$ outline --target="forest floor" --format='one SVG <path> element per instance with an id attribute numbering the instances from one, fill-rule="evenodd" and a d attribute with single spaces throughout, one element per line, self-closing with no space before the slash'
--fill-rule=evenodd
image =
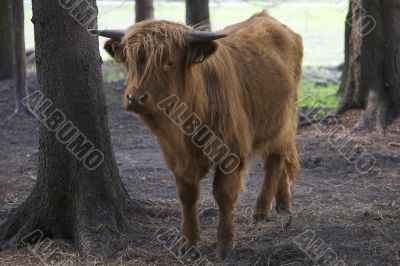
<path id="1" fill-rule="evenodd" d="M 400 122 L 398 121 L 388 129 L 386 135 L 366 131 L 356 132 L 351 131 L 361 112 L 353 111 L 335 119 L 335 123 L 319 123 L 299 128 L 298 145 L 302 169 L 293 193 L 293 214 L 290 225 L 288 216 L 274 213 L 268 223 L 253 225 L 251 217 L 251 211 L 260 188 L 263 173 L 260 161 L 256 160 L 248 174 L 246 184 L 238 202 L 236 221 L 236 241 L 237 259 L 225 265 L 400 265 Z M 201 218 L 201 240 L 200 244 L 201 260 L 184 261 L 175 256 L 173 239 L 165 237 L 174 235 L 179 229 L 180 218 L 176 216 L 166 217 L 151 217 L 139 215 L 131 219 L 133 223 L 141 232 L 128 248 L 117 254 L 119 258 L 112 261 L 104 261 L 101 257 L 81 258 L 68 241 L 49 240 L 41 245 L 4 250 L 0 254 L 0 265 L 197 265 L 221 265 L 215 257 L 217 217 Z M 120 101 L 123 89 L 123 80 L 104 83 L 109 109 L 109 122 L 113 146 L 121 177 L 131 197 L 145 200 L 152 205 L 180 209 L 173 176 L 164 164 L 158 144 L 139 119 L 121 108 Z M 28 195 L 36 180 L 38 145 L 38 121 L 22 113 L 11 122 L 1 126 L 0 137 L 0 220 L 6 218 L 11 207 L 18 206 Z M 216 207 L 212 195 L 212 177 L 210 173 L 202 182 L 201 208 Z M 5 110 L 0 104 L 0 109 L 4 116 Z M 343 142 L 338 136 L 347 136 Z M 352 150 L 358 151 L 350 156 Z"/>

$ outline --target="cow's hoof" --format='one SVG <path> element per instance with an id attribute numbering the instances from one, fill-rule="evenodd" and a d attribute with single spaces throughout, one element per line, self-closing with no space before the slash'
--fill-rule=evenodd
<path id="1" fill-rule="evenodd" d="M 289 214 L 288 219 L 284 225 L 283 226 L 284 229 L 288 229 L 291 225 L 293 220 L 293 216 L 291 214 L 290 216 Z"/>
<path id="2" fill-rule="evenodd" d="M 291 213 L 291 209 L 289 205 L 289 207 L 282 205 L 276 205 L 275 208 L 276 212 L 280 215 L 289 215 L 290 217 Z"/>
<path id="3" fill-rule="evenodd" d="M 267 214 L 254 214 L 253 217 L 253 224 L 264 223 L 268 223 L 269 219 Z"/>
<path id="4" fill-rule="evenodd" d="M 292 213 L 290 209 L 282 208 L 276 208 L 277 213 L 280 215 L 287 216 L 291 216 Z"/>
<path id="5" fill-rule="evenodd" d="M 235 260 L 236 258 L 236 252 L 233 250 L 220 250 L 222 251 L 217 251 L 217 258 L 220 260 L 224 261 L 228 261 Z"/>
<path id="6" fill-rule="evenodd" d="M 187 258 L 196 259 L 200 257 L 201 255 L 200 251 L 199 250 L 196 246 L 192 245 L 194 246 L 188 247 L 190 248 L 182 247 L 180 248 L 178 252 L 178 255 L 183 258 Z"/>

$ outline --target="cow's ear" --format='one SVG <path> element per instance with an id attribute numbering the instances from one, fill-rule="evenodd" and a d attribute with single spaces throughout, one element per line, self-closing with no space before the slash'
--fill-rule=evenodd
<path id="1" fill-rule="evenodd" d="M 188 60 L 190 64 L 194 64 L 201 63 L 209 57 L 218 49 L 218 45 L 216 42 L 212 41 L 207 41 L 205 42 L 191 44 L 189 51 L 189 56 Z"/>
<path id="2" fill-rule="evenodd" d="M 122 43 L 121 44 L 121 39 L 110 39 L 105 43 L 104 48 L 108 53 L 115 61 L 119 63 L 123 63 L 125 62 L 124 47 Z"/>

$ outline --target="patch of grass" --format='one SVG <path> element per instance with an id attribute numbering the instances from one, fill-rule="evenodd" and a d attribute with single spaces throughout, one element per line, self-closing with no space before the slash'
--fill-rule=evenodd
<path id="1" fill-rule="evenodd" d="M 125 80 L 127 76 L 127 72 L 122 69 L 118 69 L 116 68 L 111 70 L 108 68 L 104 68 L 103 66 L 103 78 L 104 82 L 110 82 L 122 80 Z"/>
<path id="2" fill-rule="evenodd" d="M 300 90 L 299 105 L 301 107 L 313 108 L 332 109 L 336 109 L 338 105 L 339 101 L 337 94 L 338 86 L 333 84 L 329 84 L 326 86 L 316 86 L 313 84 L 303 84 L 303 82 L 300 86 Z"/>

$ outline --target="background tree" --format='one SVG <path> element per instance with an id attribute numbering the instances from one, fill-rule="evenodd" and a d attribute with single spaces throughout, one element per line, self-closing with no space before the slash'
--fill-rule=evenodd
<path id="1" fill-rule="evenodd" d="M 0 0 L 0 30 L 1 34 L 0 43 L 0 79 L 8 79 L 13 77 L 12 58 L 12 48 L 11 23 L 11 11 L 10 0 Z"/>
<path id="2" fill-rule="evenodd" d="M 147 19 L 153 19 L 154 17 L 154 13 L 153 0 L 136 0 L 135 8 L 136 18 L 136 23 Z"/>
<path id="3" fill-rule="evenodd" d="M 128 230 L 126 214 L 138 205 L 131 202 L 120 178 L 111 146 L 107 118 L 107 110 L 102 88 L 101 60 L 98 48 L 99 44 L 97 38 L 91 35 L 60 5 L 59 1 L 49 0 L 32 0 L 37 66 L 38 86 L 44 97 L 50 100 L 52 108 L 46 109 L 48 104 L 44 103 L 36 108 L 36 113 L 43 119 L 57 107 L 94 146 L 104 154 L 104 160 L 98 168 L 89 171 L 69 150 L 81 152 L 86 146 L 81 137 L 71 137 L 75 143 L 68 148 L 57 139 L 56 134 L 41 124 L 39 136 L 38 175 L 37 182 L 27 200 L 11 212 L 8 218 L 0 226 L 0 245 L 14 244 L 34 230 L 41 230 L 47 237 L 69 239 L 86 255 L 98 253 L 106 257 L 115 256 L 115 250 L 122 242 L 120 238 L 122 233 Z M 86 2 L 96 9 L 95 0 L 91 0 Z M 88 10 L 86 6 L 79 7 L 82 14 Z M 87 18 L 89 14 L 85 13 L 81 18 Z M 95 22 L 88 27 L 96 26 Z"/>
<path id="4" fill-rule="evenodd" d="M 339 113 L 356 108 L 366 108 L 355 128 L 360 129 L 368 126 L 374 121 L 377 129 L 382 133 L 387 126 L 400 112 L 400 29 L 398 21 L 400 14 L 400 6 L 397 0 L 387 0 L 383 1 L 367 0 L 352 0 L 352 29 L 350 35 L 350 49 L 348 75 L 346 86 L 341 102 Z"/>
<path id="5" fill-rule="evenodd" d="M 22 106 L 21 101 L 25 94 L 27 90 L 26 75 L 26 53 L 25 48 L 24 25 L 24 5 L 23 0 L 11 0 L 12 20 L 12 55 L 13 61 L 12 69 L 14 82 L 15 98 L 15 108 L 13 114 L 8 118 L 11 118 L 17 114 L 21 110 Z"/>
<path id="6" fill-rule="evenodd" d="M 202 30 L 206 31 L 210 31 L 211 27 L 210 25 L 209 8 L 209 0 L 186 0 L 186 24 L 193 26 L 200 26 L 199 29 Z"/>
<path id="7" fill-rule="evenodd" d="M 343 94 L 346 88 L 348 77 L 349 62 L 350 52 L 350 38 L 352 27 L 352 0 L 349 0 L 349 5 L 345 23 L 345 32 L 344 45 L 345 49 L 344 54 L 345 54 L 345 58 L 343 66 L 342 73 L 341 81 L 339 89 L 339 94 Z"/>

